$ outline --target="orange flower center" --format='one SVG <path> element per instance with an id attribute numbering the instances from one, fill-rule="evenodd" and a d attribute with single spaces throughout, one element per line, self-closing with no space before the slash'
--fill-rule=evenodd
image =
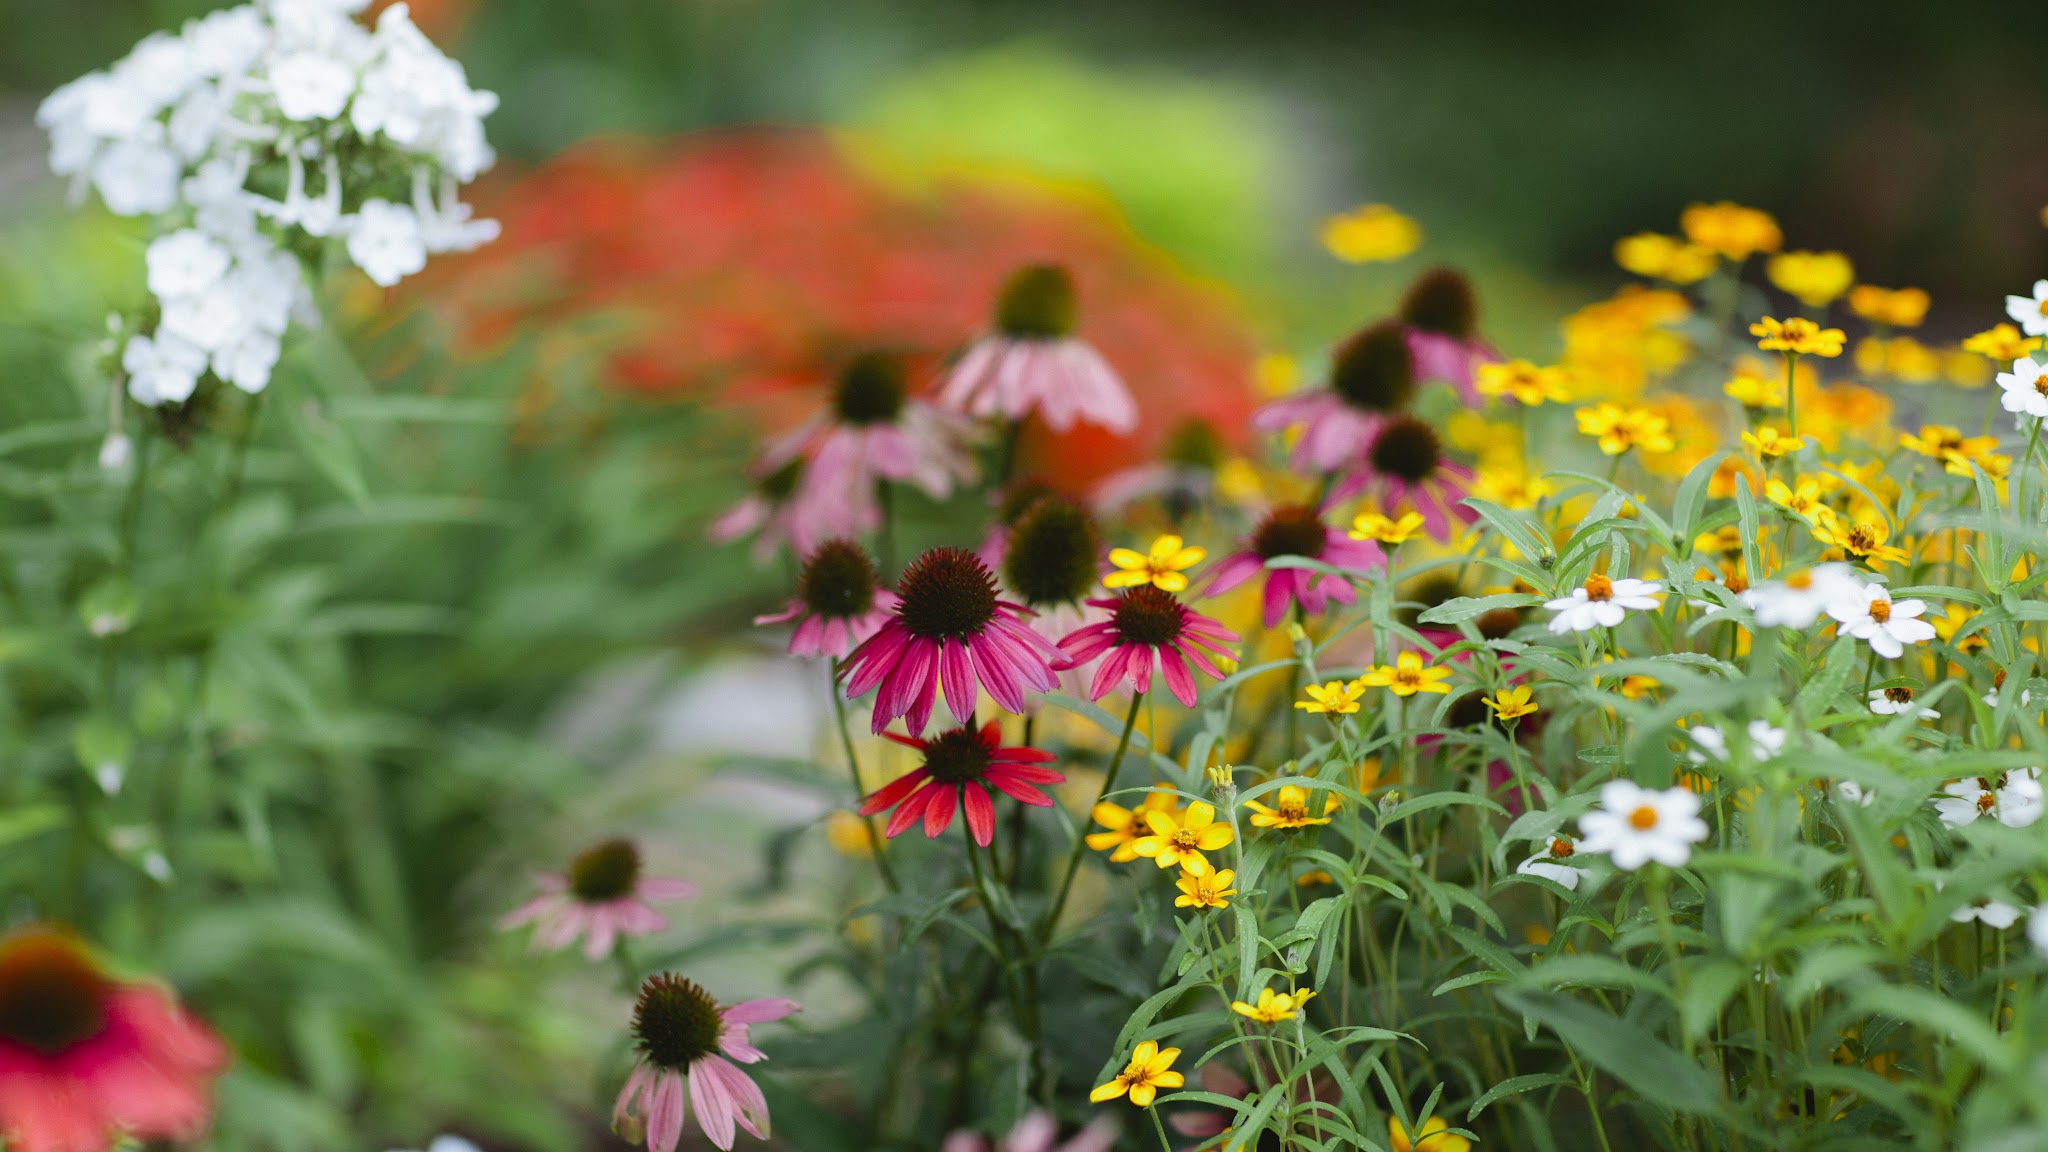
<path id="1" fill-rule="evenodd" d="M 1629 815 L 1629 824 L 1638 831 L 1649 831 L 1657 825 L 1659 818 L 1657 810 L 1653 807 L 1648 805 L 1636 807 Z"/>
<path id="2" fill-rule="evenodd" d="M 1894 704 L 1905 704 L 1911 702 L 1915 696 L 1910 688 L 1902 687 L 1892 687 L 1884 690 L 1885 697 Z"/>
<path id="3" fill-rule="evenodd" d="M 1182 853 L 1193 853 L 1199 850 L 1197 833 L 1190 829 L 1183 828 L 1176 831 L 1168 839 L 1173 848 Z"/>
<path id="4" fill-rule="evenodd" d="M 1588 576 L 1584 588 L 1589 601 L 1603 602 L 1611 599 L 1613 594 L 1613 585 L 1610 578 L 1602 574 L 1596 573 Z"/>
<path id="5" fill-rule="evenodd" d="M 1989 813 L 1996 805 L 1996 797 L 1994 793 L 1981 790 L 1976 800 L 1976 806 L 1980 812 Z"/>
<path id="6" fill-rule="evenodd" d="M 2037 375 L 2033 385 L 2038 394 L 2048 395 L 2048 372 Z"/>
<path id="7" fill-rule="evenodd" d="M 1813 583 L 1813 577 L 1810 571 L 1803 570 L 1788 577 L 1786 581 L 1787 586 L 1797 591 L 1805 591 L 1811 588 Z"/>
<path id="8" fill-rule="evenodd" d="M 1892 607 L 1889 601 L 1880 599 L 1873 599 L 1869 605 L 1868 611 L 1871 618 L 1878 623 L 1887 623 L 1891 617 Z"/>
<path id="9" fill-rule="evenodd" d="M 1554 838 L 1550 845 L 1550 854 L 1553 858 L 1564 859 L 1573 855 L 1574 849 L 1570 843 L 1560 838 Z"/>

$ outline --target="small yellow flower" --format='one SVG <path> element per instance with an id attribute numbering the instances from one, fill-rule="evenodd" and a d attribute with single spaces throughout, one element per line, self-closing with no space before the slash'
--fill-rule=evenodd
<path id="1" fill-rule="evenodd" d="M 1716 265 L 1716 254 L 1710 249 L 1667 235 L 1647 232 L 1625 237 L 1615 243 L 1614 257 L 1618 265 L 1635 274 L 1679 284 L 1695 283 L 1712 273 Z"/>
<path id="2" fill-rule="evenodd" d="M 1168 534 L 1156 537 L 1146 555 L 1124 548 L 1112 549 L 1109 559 L 1118 570 L 1103 577 L 1103 586 L 1110 589 L 1137 587 L 1149 584 L 1168 592 L 1184 592 L 1189 582 L 1183 571 L 1201 562 L 1206 556 L 1206 550 L 1197 546 L 1186 546 L 1180 536 Z"/>
<path id="3" fill-rule="evenodd" d="M 1943 606 L 1941 615 L 1932 617 L 1929 621 L 1942 641 L 1965 653 L 1984 651 L 1988 646 L 1988 636 L 1982 631 L 1973 632 L 1958 641 L 1956 637 L 1963 627 L 1975 619 L 1976 613 L 1966 605 L 1951 602 Z"/>
<path id="4" fill-rule="evenodd" d="M 1766 496 L 1769 501 L 1814 526 L 1833 526 L 1836 516 L 1835 511 L 1823 502 L 1820 481 L 1809 477 L 1797 477 L 1795 487 L 1775 478 L 1766 484 Z"/>
<path id="5" fill-rule="evenodd" d="M 1177 820 L 1175 814 L 1154 810 L 1144 813 L 1146 825 L 1151 834 L 1138 838 L 1132 846 L 1138 856 L 1153 858 L 1161 869 L 1179 866 L 1198 876 L 1206 875 L 1213 870 L 1203 852 L 1221 849 L 1234 841 L 1234 834 L 1229 824 L 1215 822 L 1215 808 L 1208 803 L 1198 801 L 1189 805 L 1183 817 Z"/>
<path id="6" fill-rule="evenodd" d="M 871 856 L 876 848 L 885 846 L 887 842 L 875 843 L 867 821 L 850 811 L 840 810 L 831 813 L 826 819 L 825 828 L 827 843 L 837 852 L 848 857 L 863 858 Z"/>
<path id="7" fill-rule="evenodd" d="M 1874 569 L 1893 563 L 1905 563 L 1909 555 L 1900 548 L 1888 544 L 1889 531 L 1881 520 L 1859 518 L 1845 523 L 1839 520 L 1829 525 L 1817 525 L 1814 529 L 1814 538 L 1822 543 L 1842 550 L 1847 556 L 1864 562 Z"/>
<path id="8" fill-rule="evenodd" d="M 1767 316 L 1750 326 L 1751 334 L 1759 337 L 1758 348 L 1764 351 L 1780 351 L 1795 354 L 1808 354 L 1831 358 L 1841 355 L 1846 337 L 1842 330 L 1834 328 L 1822 329 L 1813 322 L 1802 317 L 1791 317 L 1783 321 Z"/>
<path id="9" fill-rule="evenodd" d="M 1298 387 L 1300 373 L 1297 362 L 1294 357 L 1285 353 L 1273 352 L 1260 355 L 1253 365 L 1253 383 L 1258 393 L 1265 398 L 1274 399 L 1290 394 Z"/>
<path id="10" fill-rule="evenodd" d="M 1399 653 L 1395 666 L 1381 665 L 1366 672 L 1359 681 L 1362 685 L 1387 688 L 1398 696 L 1405 697 L 1419 693 L 1449 694 L 1450 686 L 1442 682 L 1453 674 L 1449 668 L 1425 667 L 1419 654 L 1412 651 Z"/>
<path id="11" fill-rule="evenodd" d="M 1723 557 L 1741 556 L 1743 546 L 1739 525 L 1727 524 L 1711 532 L 1703 532 L 1695 537 L 1692 550 L 1696 553 L 1717 554 Z"/>
<path id="12" fill-rule="evenodd" d="M 1171 813 L 1177 810 L 1180 797 L 1165 785 L 1155 785 L 1136 809 L 1128 809 L 1108 801 L 1098 802 L 1091 811 L 1092 820 L 1109 831 L 1088 834 L 1085 839 L 1090 848 L 1099 851 L 1111 851 L 1110 862 L 1121 863 L 1138 858 L 1133 845 L 1148 832 L 1145 814 L 1155 811 Z"/>
<path id="13" fill-rule="evenodd" d="M 1330 217 L 1323 224 L 1320 234 L 1323 245 L 1336 258 L 1347 263 L 1368 263 L 1398 260 L 1414 251 L 1423 241 L 1423 231 L 1416 221 L 1385 204 L 1365 204 L 1345 213 Z"/>
<path id="14" fill-rule="evenodd" d="M 1521 466 L 1483 465 L 1478 470 L 1469 488 L 1472 495 L 1510 509 L 1521 510 L 1531 508 L 1541 499 L 1551 493 L 1551 487 L 1545 479 L 1528 475 Z"/>
<path id="15" fill-rule="evenodd" d="M 1160 1049 L 1155 1041 L 1146 1041 L 1137 1045 L 1127 1067 L 1110 1081 L 1093 1089 L 1090 1095 L 1091 1103 L 1101 1103 L 1128 1095 L 1132 1104 L 1142 1108 L 1151 1107 L 1160 1088 L 1180 1088 L 1184 1083 L 1183 1075 L 1170 1069 L 1182 1051 L 1178 1048 Z"/>
<path id="16" fill-rule="evenodd" d="M 1923 322 L 1931 302 L 1928 293 L 1921 289 L 1911 287 L 1892 290 L 1861 283 L 1850 290 L 1848 301 L 1851 312 L 1874 323 L 1896 328 L 1917 327 Z"/>
<path id="17" fill-rule="evenodd" d="M 1640 700 L 1653 694 L 1659 688 L 1659 682 L 1652 677 L 1638 674 L 1623 676 L 1617 688 L 1623 697 L 1630 700 Z"/>
<path id="18" fill-rule="evenodd" d="M 1731 260 L 1741 261 L 1758 252 L 1776 252 L 1782 244 L 1782 234 L 1774 218 L 1760 210 L 1723 201 L 1713 204 L 1694 204 L 1685 209 L 1680 218 L 1681 229 L 1691 243 L 1711 250 Z"/>
<path id="19" fill-rule="evenodd" d="M 1234 1000 L 1231 1006 L 1233 1011 L 1258 1023 L 1275 1024 L 1295 1018 L 1302 1006 L 1316 994 L 1311 990 L 1303 990 L 1286 993 L 1276 993 L 1269 987 L 1260 989 L 1256 1005 Z"/>
<path id="20" fill-rule="evenodd" d="M 1745 430 L 1741 435 L 1742 442 L 1762 460 L 1773 460 L 1798 452 L 1804 445 L 1804 439 L 1794 439 L 1773 426 L 1765 425 L 1752 432 Z"/>
<path id="21" fill-rule="evenodd" d="M 1496 719 L 1504 722 L 1537 712 L 1540 707 L 1534 702 L 1532 689 L 1526 686 L 1502 687 L 1494 695 L 1483 700 L 1484 705 L 1492 710 Z"/>
<path id="22" fill-rule="evenodd" d="M 1974 476 L 1973 464 L 1995 482 L 2004 482 L 2009 478 L 2013 461 L 2011 457 L 1993 452 L 1987 452 L 1973 457 L 1958 453 L 1951 455 L 1944 460 L 1944 471 L 1949 474 L 1966 477 Z"/>
<path id="23" fill-rule="evenodd" d="M 1366 685 L 1358 681 L 1343 682 L 1332 680 L 1320 685 L 1306 685 L 1303 693 L 1308 696 L 1308 700 L 1294 702 L 1294 707 L 1313 714 L 1348 715 L 1358 713 Z"/>
<path id="24" fill-rule="evenodd" d="M 1785 387 L 1782 375 L 1774 373 L 1766 375 L 1752 359 L 1745 357 L 1743 363 L 1738 365 L 1733 376 L 1723 386 L 1723 392 L 1747 408 L 1757 409 L 1782 408 L 1785 402 Z"/>
<path id="25" fill-rule="evenodd" d="M 1814 252 L 1801 250 L 1781 253 L 1772 257 L 1767 266 L 1767 276 L 1775 286 L 1810 307 L 1822 307 L 1848 290 L 1855 278 L 1851 261 L 1841 252 Z"/>
<path id="26" fill-rule="evenodd" d="M 1923 456 L 1945 462 L 1952 457 L 1974 460 L 1995 451 L 1998 445 L 1997 439 L 1989 436 L 1967 437 L 1957 427 L 1941 425 L 1922 425 L 1918 434 L 1901 433 L 1899 445 Z"/>
<path id="27" fill-rule="evenodd" d="M 1357 516 L 1348 535 L 1354 540 L 1373 540 L 1384 544 L 1397 545 L 1406 541 L 1420 532 L 1424 526 L 1424 518 L 1418 513 L 1412 511 L 1403 514 L 1397 521 L 1376 512 L 1363 513 Z"/>
<path id="28" fill-rule="evenodd" d="M 1237 890 L 1231 886 L 1234 882 L 1234 870 L 1223 869 L 1200 875 L 1184 868 L 1175 884 L 1182 894 L 1175 899 L 1175 907 L 1214 908 L 1226 908 L 1229 898 L 1237 895 Z"/>
<path id="29" fill-rule="evenodd" d="M 1567 373 L 1559 367 L 1540 367 L 1526 360 L 1517 359 L 1501 363 L 1485 363 L 1478 368 L 1475 383 L 1476 389 L 1483 395 L 1498 397 L 1507 396 L 1524 406 L 1533 407 L 1545 402 L 1562 403 L 1570 399 Z"/>
<path id="30" fill-rule="evenodd" d="M 1859 341 L 1854 350 L 1854 358 L 1858 371 L 1871 376 L 1889 376 L 1902 382 L 1919 384 L 1930 383 L 1939 378 L 1943 370 L 1941 353 L 1908 336 L 1901 335 L 1886 339 L 1867 337 Z"/>
<path id="31" fill-rule="evenodd" d="M 1583 434 L 1596 437 L 1603 455 L 1618 456 L 1634 447 L 1648 453 L 1669 453 L 1677 446 L 1669 431 L 1669 420 L 1643 408 L 1624 408 L 1611 403 L 1602 403 L 1595 407 L 1578 409 L 1575 413 L 1578 430 Z"/>
<path id="32" fill-rule="evenodd" d="M 1997 363 L 2001 368 L 2041 347 L 2043 342 L 2041 337 L 2023 337 L 2019 329 L 2011 323 L 1999 323 L 1992 328 L 1966 338 L 1961 345 L 1963 350 L 1985 357 Z"/>
<path id="33" fill-rule="evenodd" d="M 1309 815 L 1309 790 L 1293 785 L 1284 785 L 1278 790 L 1275 807 L 1269 807 L 1257 801 L 1247 800 L 1244 805 L 1255 813 L 1249 818 L 1253 826 L 1283 829 L 1293 829 L 1330 823 L 1330 815 L 1341 806 L 1338 797 L 1333 794 L 1326 797 L 1323 816 L 1318 817 Z"/>
<path id="34" fill-rule="evenodd" d="M 1390 1117 L 1389 1128 L 1391 1152 L 1469 1152 L 1472 1146 L 1470 1139 L 1446 1131 L 1451 1126 L 1441 1117 L 1432 1117 L 1422 1125 L 1419 1137 L 1411 1144 L 1408 1134 L 1398 1120 Z"/>

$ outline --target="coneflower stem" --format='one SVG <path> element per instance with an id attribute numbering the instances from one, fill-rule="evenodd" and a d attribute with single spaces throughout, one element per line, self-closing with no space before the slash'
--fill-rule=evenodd
<path id="1" fill-rule="evenodd" d="M 1036 932 L 1038 948 L 1042 951 L 1059 919 L 1081 860 L 1086 850 L 1085 832 L 1077 832 L 1061 884 Z M 1140 692 L 1134 694 L 1120 738 L 1095 802 L 1100 805 L 1113 790 L 1118 772 L 1125 756 L 1139 711 L 1147 693 Z M 1084 813 L 1082 819 L 1084 829 L 1090 814 Z"/>
<path id="2" fill-rule="evenodd" d="M 840 688 L 841 664 L 836 656 L 832 662 L 828 693 L 833 703 L 836 725 L 846 758 L 854 791 L 856 809 L 865 794 L 855 749 L 848 727 L 844 699 Z M 893 893 L 900 889 L 885 851 L 884 841 L 872 816 L 861 816 L 878 871 L 887 889 Z"/>

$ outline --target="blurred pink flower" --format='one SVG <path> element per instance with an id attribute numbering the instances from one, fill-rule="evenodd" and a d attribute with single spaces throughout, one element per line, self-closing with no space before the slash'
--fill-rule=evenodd
<path id="1" fill-rule="evenodd" d="M 755 467 L 755 489 L 710 523 L 706 536 L 716 543 L 727 543 L 752 534 L 755 539 L 751 554 L 757 564 L 764 564 L 786 545 L 795 556 L 807 555 L 826 539 L 842 536 L 851 537 L 875 530 L 880 515 L 872 500 L 863 503 L 849 499 L 846 493 L 804 483 L 805 461 L 799 456 L 771 468 Z"/>
<path id="2" fill-rule="evenodd" d="M 644 982 L 636 1004 L 633 1031 L 640 1056 L 614 1105 L 613 1129 L 634 1144 L 644 1140 L 651 1152 L 675 1152 L 687 1117 L 685 1089 L 702 1131 L 717 1149 L 731 1149 L 738 1127 L 763 1140 L 770 1134 L 770 1120 L 765 1099 L 756 1083 L 735 1064 L 753 1064 L 767 1057 L 751 1044 L 747 1026 L 786 1018 L 800 1008 L 789 998 L 756 999 L 721 1008 L 700 985 L 665 972 Z"/>
<path id="3" fill-rule="evenodd" d="M 1126 436 L 1138 427 L 1139 411 L 1123 381 L 1092 346 L 1073 335 L 1076 306 L 1073 278 L 1063 267 L 1036 263 L 1014 272 L 1000 293 L 994 330 L 971 345 L 945 378 L 939 401 L 953 410 L 984 418 L 993 416 L 1019 422 L 1036 411 L 1054 433 L 1064 433 L 1079 423 L 1093 424 Z"/>
<path id="4" fill-rule="evenodd" d="M 865 549 L 853 541 L 838 539 L 827 541 L 807 556 L 799 577 L 797 594 L 781 612 L 755 617 L 756 626 L 798 621 L 787 650 L 793 656 L 844 658 L 852 648 L 875 634 L 898 604 L 895 592 L 880 588 L 874 564 Z"/>
<path id="5" fill-rule="evenodd" d="M 1176 699 L 1189 708 L 1197 702 L 1197 689 L 1188 664 L 1217 680 L 1226 674 L 1213 662 L 1240 638 L 1217 621 L 1189 609 L 1172 594 L 1148 583 L 1125 591 L 1112 598 L 1089 600 L 1089 605 L 1106 611 L 1109 619 L 1080 628 L 1059 642 L 1071 665 L 1101 659 L 1089 690 L 1089 699 L 1096 700 L 1127 681 L 1136 693 L 1148 692 L 1155 667 Z"/>
<path id="6" fill-rule="evenodd" d="M 1225 557 L 1212 572 L 1207 594 L 1220 595 L 1249 580 L 1263 570 L 1267 573 L 1263 593 L 1264 625 L 1269 628 L 1278 627 L 1290 606 L 1297 605 L 1308 615 L 1320 614 L 1331 599 L 1347 605 L 1356 602 L 1356 591 L 1343 576 L 1299 568 L 1268 568 L 1268 562 L 1275 557 L 1292 555 L 1318 561 L 1338 569 L 1362 573 L 1385 567 L 1385 556 L 1376 542 L 1352 540 L 1347 533 L 1325 525 L 1319 509 L 1306 505 L 1281 505 L 1267 514 L 1240 551 Z"/>
<path id="7" fill-rule="evenodd" d="M 1299 426 L 1302 430 L 1290 453 L 1290 463 L 1298 470 L 1319 475 L 1355 467 L 1383 423 L 1406 409 L 1415 391 L 1416 367 L 1404 327 L 1396 321 L 1385 321 L 1366 327 L 1339 345 L 1333 354 L 1328 387 L 1307 389 L 1271 402 L 1253 414 L 1253 427 L 1275 433 Z"/>
<path id="8" fill-rule="evenodd" d="M 536 950 L 559 951 L 583 937 L 583 954 L 593 962 L 606 956 L 620 937 L 646 935 L 666 930 L 669 921 L 650 902 L 686 899 L 695 894 L 695 886 L 684 880 L 642 876 L 639 852 L 629 840 L 613 839 L 590 846 L 572 860 L 565 874 L 546 874 L 535 877 L 541 894 L 500 919 L 501 930 L 532 922 L 535 926 L 531 944 Z"/>
<path id="9" fill-rule="evenodd" d="M 1448 542 L 1456 532 L 1453 519 L 1461 525 L 1476 520 L 1476 513 L 1463 506 L 1473 474 L 1470 468 L 1449 460 L 1435 431 L 1419 419 L 1404 416 L 1385 422 L 1366 455 L 1363 468 L 1351 474 L 1332 492 L 1332 499 L 1341 500 L 1361 494 L 1388 515 L 1411 511 L 1420 514 L 1431 537 Z"/>
<path id="10" fill-rule="evenodd" d="M 1035 1110 L 1023 1116 L 1002 1140 L 992 1145 L 983 1135 L 967 1130 L 959 1130 L 947 1135 L 941 1147 L 941 1152 L 1109 1152 L 1118 1137 L 1118 1126 L 1112 1118 L 1105 1116 L 1098 1117 L 1064 1144 L 1057 1144 L 1058 1125 L 1053 1116 L 1044 1110 Z"/>

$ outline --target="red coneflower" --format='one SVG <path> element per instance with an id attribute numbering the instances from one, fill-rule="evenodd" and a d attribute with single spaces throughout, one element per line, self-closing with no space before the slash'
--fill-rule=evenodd
<path id="1" fill-rule="evenodd" d="M 892 838 L 922 818 L 927 838 L 936 838 L 950 826 L 956 806 L 964 810 L 968 827 L 977 845 L 989 847 L 994 833 L 994 808 L 986 787 L 990 785 L 1024 804 L 1049 808 L 1053 800 L 1034 785 L 1062 783 L 1065 774 L 1043 766 L 1055 759 L 1051 753 L 1027 747 L 1001 747 L 999 725 L 991 719 L 978 732 L 968 727 L 956 728 L 927 741 L 885 732 L 885 738 L 922 751 L 924 765 L 868 795 L 859 811 L 865 817 L 895 807 L 885 833 Z"/>
<path id="2" fill-rule="evenodd" d="M 1159 671 L 1175 699 L 1192 708 L 1198 695 L 1188 663 L 1217 680 L 1225 675 L 1213 662 L 1240 638 L 1221 624 L 1184 606 L 1174 595 L 1148 583 L 1128 590 L 1111 599 L 1090 600 L 1090 604 L 1108 611 L 1109 619 L 1079 629 L 1061 640 L 1060 647 L 1075 664 L 1102 657 L 1089 692 L 1093 701 L 1127 681 L 1136 693 L 1148 692 L 1155 667 Z"/>
<path id="3" fill-rule="evenodd" d="M 200 1023 L 184 1013 L 164 990 L 116 981 L 102 972 L 74 935 L 53 927 L 30 927 L 0 941 L 0 1133 L 11 1152 L 104 1152 L 125 1136 L 142 1142 L 191 1140 L 202 1134 L 210 1118 L 209 1084 L 229 1062 L 226 1047 Z"/>
<path id="4" fill-rule="evenodd" d="M 1272 402 L 1253 415 L 1253 427 L 1276 433 L 1300 424 L 1303 430 L 1290 453 L 1290 463 L 1299 471 L 1328 474 L 1354 465 L 1384 421 L 1407 408 L 1415 392 L 1417 368 L 1403 325 L 1391 320 L 1367 326 L 1334 351 L 1328 388 L 1308 389 Z"/>
<path id="5" fill-rule="evenodd" d="M 873 560 L 858 543 L 842 539 L 825 541 L 807 557 L 798 579 L 797 594 L 781 612 L 755 617 L 756 626 L 799 621 L 787 649 L 792 656 L 842 658 L 881 627 L 897 603 L 896 593 L 878 587 L 879 578 Z"/>
<path id="6" fill-rule="evenodd" d="M 872 731 L 879 734 L 891 721 L 901 716 L 911 734 L 922 734 L 941 689 L 956 723 L 972 719 L 979 691 L 985 689 L 1000 706 L 1015 714 L 1024 711 L 1026 691 L 1050 691 L 1057 683 L 1052 665 L 1062 657 L 1052 642 L 1034 633 L 1020 618 L 1026 610 L 997 596 L 994 576 L 975 554 L 956 547 L 941 547 L 925 552 L 904 572 L 897 585 L 898 603 L 891 618 L 847 657 L 841 668 L 848 700 L 880 687 L 873 706 Z"/>
<path id="7" fill-rule="evenodd" d="M 1298 604 L 1307 615 L 1321 614 L 1330 599 L 1351 605 L 1357 596 L 1349 581 L 1340 576 L 1298 568 L 1267 568 L 1270 559 L 1291 555 L 1317 560 L 1340 569 L 1362 572 L 1386 566 L 1385 556 L 1376 542 L 1352 540 L 1348 533 L 1326 526 L 1317 507 L 1289 503 L 1275 508 L 1263 519 L 1241 550 L 1223 559 L 1213 572 L 1208 594 L 1219 595 L 1266 571 L 1263 593 L 1264 624 L 1267 628 L 1278 627 L 1290 606 Z"/>
<path id="8" fill-rule="evenodd" d="M 1463 505 L 1473 472 L 1448 458 L 1436 433 L 1425 422 L 1408 415 L 1388 421 L 1378 433 L 1365 457 L 1365 466 L 1339 485 L 1331 498 L 1340 500 L 1363 493 L 1387 513 L 1413 511 L 1421 515 L 1430 536 L 1448 541 L 1454 533 L 1453 519 L 1469 524 L 1477 515 Z"/>
<path id="9" fill-rule="evenodd" d="M 1016 422 L 1037 411 L 1054 432 L 1066 432 L 1078 422 L 1101 426 L 1123 436 L 1137 428 L 1139 411 L 1123 381 L 1092 346 L 1074 336 L 1076 303 L 1073 279 L 1065 268 L 1038 263 L 1016 271 L 1005 284 L 998 301 L 994 331 L 971 346 L 949 374 L 940 392 L 940 402 L 949 408 L 979 417 L 999 416 Z"/>

